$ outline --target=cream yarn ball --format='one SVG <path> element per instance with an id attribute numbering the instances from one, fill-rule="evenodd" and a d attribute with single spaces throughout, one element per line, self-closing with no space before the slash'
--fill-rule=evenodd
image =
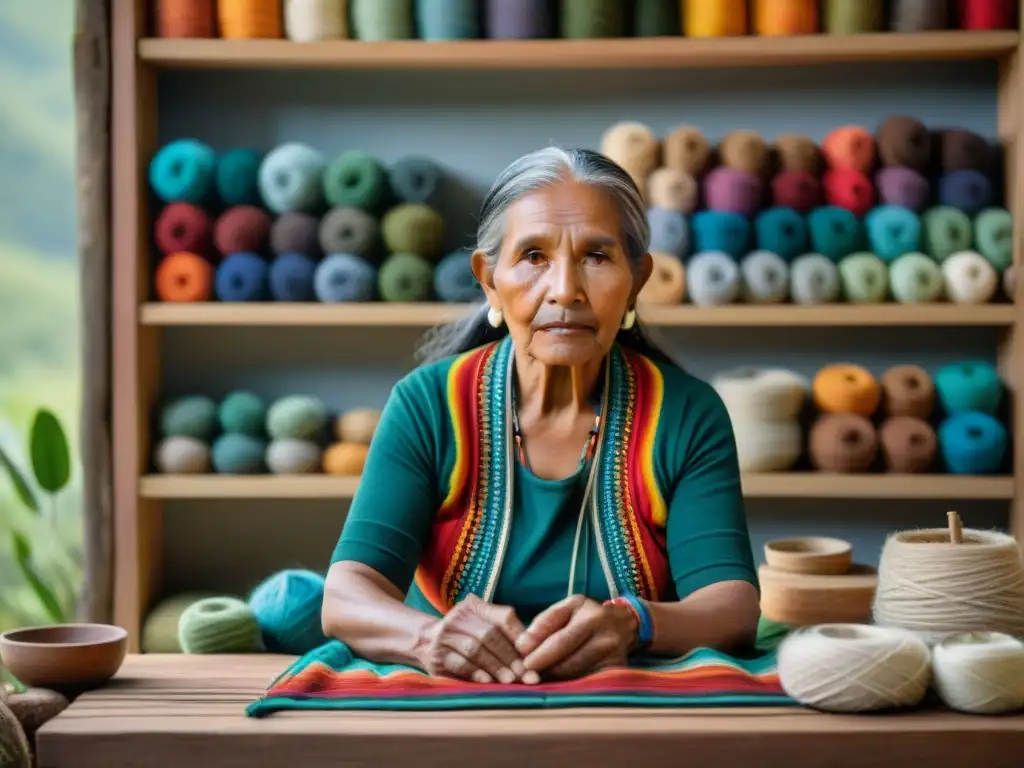
<path id="1" fill-rule="evenodd" d="M 945 704 L 953 709 L 974 714 L 999 714 L 1024 709 L 1024 643 L 1008 634 L 995 632 L 968 632 L 947 637 L 932 649 L 933 684 L 936 691 Z"/>
<path id="2" fill-rule="evenodd" d="M 942 262 L 941 268 L 945 285 L 945 293 L 951 302 L 957 304 L 982 304 L 990 301 L 1000 286 L 1000 277 L 997 271 L 981 254 L 974 251 L 962 251 L 952 255 Z"/>
<path id="3" fill-rule="evenodd" d="M 720 396 L 734 421 L 745 419 L 760 421 L 786 421 L 798 418 L 810 390 L 810 382 L 804 377 L 792 371 L 781 368 L 740 367 L 719 374 L 711 378 L 712 386 Z"/>

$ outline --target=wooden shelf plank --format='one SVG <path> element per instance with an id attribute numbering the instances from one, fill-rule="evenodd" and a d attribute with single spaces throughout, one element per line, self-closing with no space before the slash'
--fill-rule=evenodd
<path id="1" fill-rule="evenodd" d="M 961 305 L 946 304 L 904 305 L 894 303 L 868 306 L 842 304 L 815 306 L 787 305 L 735 305 L 719 307 L 701 307 L 690 305 L 640 307 L 640 318 L 652 326 L 916 326 L 1013 326 L 1015 309 L 1011 304 Z M 180 326 L 431 326 L 463 317 L 469 308 L 456 304 L 426 303 L 395 304 L 381 303 L 326 304 L 314 303 L 152 303 L 141 306 L 140 321 L 143 325 Z"/>
<path id="2" fill-rule="evenodd" d="M 1012 477 L 929 475 L 839 475 L 796 472 L 792 473 L 754 474 L 743 476 L 744 494 L 750 498 L 833 498 L 978 500 L 1007 500 L 1013 497 L 1014 485 Z M 360 478 L 319 475 L 294 476 L 150 475 L 141 478 L 140 493 L 145 498 L 172 499 L 344 499 L 353 497 Z"/>
<path id="3" fill-rule="evenodd" d="M 300 43 L 278 39 L 266 40 L 140 39 L 137 49 L 141 60 L 161 69 L 315 68 L 320 69 L 488 69 L 493 70 L 673 68 L 786 66 L 852 62 L 999 59 L 1015 49 L 1019 40 L 1016 31 L 939 31 L 919 33 L 883 33 L 843 36 L 814 35 L 785 37 L 745 37 L 706 39 L 676 37 L 585 40 L 556 40 L 423 42 L 418 40 L 377 42 L 347 40 Z"/>

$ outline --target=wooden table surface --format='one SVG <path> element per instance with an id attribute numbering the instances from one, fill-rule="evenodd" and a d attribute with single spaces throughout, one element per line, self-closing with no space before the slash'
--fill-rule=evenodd
<path id="1" fill-rule="evenodd" d="M 221 768 L 347 766 L 439 766 L 446 768 L 574 766 L 757 766 L 852 768 L 900 764 L 994 768 L 1024 765 L 1024 716 L 979 717 L 939 711 L 898 714 L 843 716 L 790 708 L 726 709 L 626 709 L 506 710 L 417 713 L 375 712 L 287 712 L 251 720 L 242 711 L 292 659 L 273 655 L 244 656 L 130 655 L 116 678 L 105 687 L 83 695 L 36 735 L 41 768 L 117 768 L 128 767 Z"/>

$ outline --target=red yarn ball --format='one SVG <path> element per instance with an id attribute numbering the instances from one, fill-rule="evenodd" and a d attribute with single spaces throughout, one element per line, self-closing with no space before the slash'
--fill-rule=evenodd
<path id="1" fill-rule="evenodd" d="M 272 221 L 270 215 L 263 209 L 250 205 L 241 205 L 228 208 L 216 221 L 213 234 L 214 244 L 222 255 L 239 252 L 264 252 L 267 248 Z"/>
<path id="2" fill-rule="evenodd" d="M 154 225 L 154 240 L 159 251 L 164 255 L 176 252 L 189 252 L 201 254 L 209 252 L 212 224 L 210 218 L 204 210 L 192 204 L 183 202 L 175 202 L 163 207 Z"/>
<path id="3" fill-rule="evenodd" d="M 823 181 L 826 199 L 829 204 L 849 210 L 858 216 L 863 216 L 874 207 L 876 199 L 876 192 L 870 179 L 864 174 L 849 168 L 829 170 L 824 174 Z"/>
<path id="4" fill-rule="evenodd" d="M 792 208 L 804 214 L 821 205 L 821 187 L 817 178 L 810 174 L 802 171 L 786 171 L 777 175 L 772 181 L 772 202 L 774 206 Z"/>
<path id="5" fill-rule="evenodd" d="M 1016 28 L 1017 0 L 959 0 L 960 28 L 967 30 L 999 30 Z"/>

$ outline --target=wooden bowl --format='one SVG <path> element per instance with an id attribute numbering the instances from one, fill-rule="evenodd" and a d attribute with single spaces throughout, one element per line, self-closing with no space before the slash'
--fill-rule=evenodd
<path id="1" fill-rule="evenodd" d="M 824 537 L 799 537 L 769 541 L 765 545 L 765 561 L 772 569 L 794 573 L 825 575 L 837 575 L 845 573 L 849 570 L 852 560 L 852 545 L 844 540 Z"/>
<path id="2" fill-rule="evenodd" d="M 26 686 L 46 688 L 59 691 L 77 691 L 89 689 L 105 683 L 120 669 L 127 652 L 127 631 L 121 627 L 103 624 L 76 623 L 43 626 L 13 630 L 0 635 L 0 659 L 16 678 Z"/>

